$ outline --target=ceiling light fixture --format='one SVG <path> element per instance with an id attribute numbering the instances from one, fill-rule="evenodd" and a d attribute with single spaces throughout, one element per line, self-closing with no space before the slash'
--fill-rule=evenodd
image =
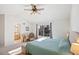
<path id="1" fill-rule="evenodd" d="M 31 4 L 31 9 L 23 9 L 26 11 L 32 11 L 31 15 L 32 14 L 36 14 L 36 13 L 40 14 L 38 11 L 44 10 L 44 8 L 37 8 L 37 5 L 33 4 Z"/>

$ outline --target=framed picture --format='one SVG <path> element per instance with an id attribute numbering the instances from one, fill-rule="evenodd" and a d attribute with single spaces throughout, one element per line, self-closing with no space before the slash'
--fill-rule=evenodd
<path id="1" fill-rule="evenodd" d="M 26 31 L 29 31 L 29 27 L 26 27 Z"/>

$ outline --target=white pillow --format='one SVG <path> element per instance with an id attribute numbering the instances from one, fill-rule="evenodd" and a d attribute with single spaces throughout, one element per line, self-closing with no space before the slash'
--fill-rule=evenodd
<path id="1" fill-rule="evenodd" d="M 49 37 L 43 37 L 36 40 L 36 41 L 40 42 L 48 38 Z"/>

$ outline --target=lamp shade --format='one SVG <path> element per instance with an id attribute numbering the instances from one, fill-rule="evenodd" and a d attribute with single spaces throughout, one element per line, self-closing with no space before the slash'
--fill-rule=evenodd
<path id="1" fill-rule="evenodd" d="M 70 51 L 71 49 L 71 52 L 77 55 L 79 55 L 79 44 L 77 43 L 72 43 L 71 47 Z"/>

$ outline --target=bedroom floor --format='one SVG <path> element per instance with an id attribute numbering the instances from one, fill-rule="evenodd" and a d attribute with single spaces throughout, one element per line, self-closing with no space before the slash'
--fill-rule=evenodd
<path id="1" fill-rule="evenodd" d="M 16 44 L 8 47 L 0 47 L 0 55 L 10 55 L 8 52 L 21 47 L 26 43 L 18 43 L 20 44 Z M 22 49 L 22 53 L 18 54 L 19 55 L 25 55 L 24 51 L 23 50 L 25 49 Z"/>

